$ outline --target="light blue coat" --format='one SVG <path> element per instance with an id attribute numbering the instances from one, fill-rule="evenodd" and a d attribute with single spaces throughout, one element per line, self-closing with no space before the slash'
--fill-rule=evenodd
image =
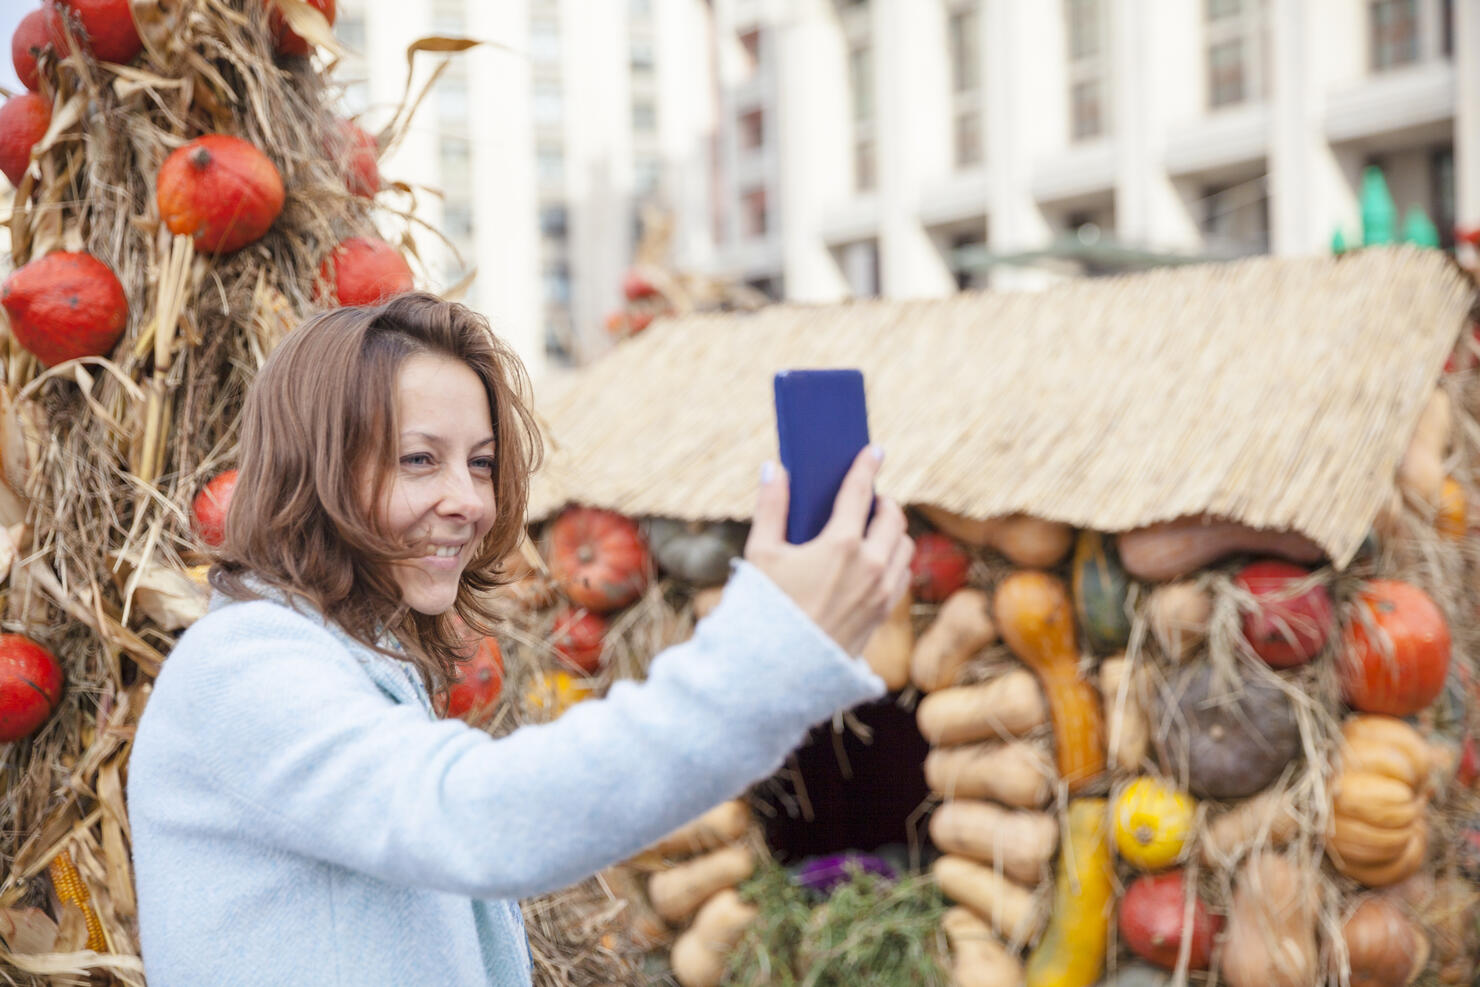
<path id="1" fill-rule="evenodd" d="M 883 683 L 860 661 L 849 657 L 756 568 L 739 561 L 720 605 L 688 641 L 659 655 L 644 683 L 619 682 L 604 700 L 579 703 L 552 725 L 525 726 L 498 740 L 456 721 L 437 720 L 411 667 L 359 645 L 312 610 L 301 613 L 277 602 L 222 600 L 181 638 L 159 677 L 140 723 L 129 767 L 128 795 L 144 962 L 151 987 L 255 985 L 529 985 L 532 975 L 518 900 L 575 884 L 774 772 L 811 726 L 840 710 L 883 694 Z"/>

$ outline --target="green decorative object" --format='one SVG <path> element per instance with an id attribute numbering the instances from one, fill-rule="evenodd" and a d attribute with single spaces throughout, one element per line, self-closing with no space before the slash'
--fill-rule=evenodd
<path id="1" fill-rule="evenodd" d="M 1333 231 L 1331 238 L 1331 252 L 1335 255 L 1340 255 L 1346 252 L 1349 248 L 1344 234 L 1340 227 L 1336 227 Z"/>
<path id="2" fill-rule="evenodd" d="M 1406 214 L 1403 226 L 1403 242 L 1427 248 L 1439 248 L 1440 238 L 1436 225 L 1421 207 L 1411 207 Z"/>
<path id="3" fill-rule="evenodd" d="M 1381 169 L 1371 164 L 1363 171 L 1360 199 L 1360 210 L 1363 228 L 1363 244 L 1367 246 L 1397 243 L 1397 210 Z"/>

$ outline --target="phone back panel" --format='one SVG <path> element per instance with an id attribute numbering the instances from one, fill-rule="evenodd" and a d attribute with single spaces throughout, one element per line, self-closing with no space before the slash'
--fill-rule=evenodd
<path id="1" fill-rule="evenodd" d="M 858 454 L 869 442 L 863 375 L 857 369 L 830 370 L 788 370 L 775 374 L 774 385 L 780 458 L 789 475 L 789 507 L 786 539 L 796 545 L 816 538 L 830 517 L 841 483 Z"/>

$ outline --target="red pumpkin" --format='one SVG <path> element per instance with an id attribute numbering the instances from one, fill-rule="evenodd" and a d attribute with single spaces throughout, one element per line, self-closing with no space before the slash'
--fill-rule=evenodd
<path id="1" fill-rule="evenodd" d="M 1175 969 L 1184 931 L 1186 883 L 1181 869 L 1159 874 L 1141 876 L 1131 883 L 1121 900 L 1119 911 L 1119 936 L 1132 951 L 1147 961 L 1167 969 Z M 1210 964 L 1213 942 L 1222 925 L 1222 918 L 1212 914 L 1201 899 L 1197 897 L 1193 904 L 1189 970 L 1207 970 Z"/>
<path id="2" fill-rule="evenodd" d="M 264 0 L 269 6 L 269 27 L 273 35 L 277 53 L 285 55 L 306 56 L 312 51 L 312 45 L 306 40 L 289 28 L 280 10 L 272 0 Z M 308 4 L 322 13 L 331 27 L 334 23 L 336 18 L 336 0 L 307 0 Z"/>
<path id="3" fill-rule="evenodd" d="M 610 624 L 602 615 L 583 608 L 578 609 L 564 607 L 556 615 L 552 632 L 551 643 L 558 657 L 565 663 L 587 675 L 595 674 L 599 670 L 605 636 Z"/>
<path id="4" fill-rule="evenodd" d="M 1323 585 L 1315 584 L 1297 593 L 1294 588 L 1310 579 L 1310 570 L 1282 561 L 1266 560 L 1249 564 L 1236 575 L 1234 584 L 1255 598 L 1255 608 L 1243 616 L 1243 634 L 1255 653 L 1274 668 L 1289 668 L 1303 664 L 1321 652 L 1335 623 L 1335 612 L 1329 592 Z"/>
<path id="5" fill-rule="evenodd" d="M 328 153 L 332 159 L 338 162 L 345 176 L 346 187 L 352 194 L 367 198 L 373 198 L 381 186 L 378 168 L 379 147 L 376 139 L 349 119 L 337 118 L 332 125 L 326 142 Z"/>
<path id="6" fill-rule="evenodd" d="M 1369 581 L 1357 598 L 1348 624 L 1343 652 L 1337 664 L 1344 696 L 1354 710 L 1403 717 L 1416 713 L 1434 701 L 1444 688 L 1451 655 L 1451 635 L 1444 616 L 1430 597 L 1420 588 L 1397 580 L 1381 579 Z"/>
<path id="7" fill-rule="evenodd" d="M 454 718 L 462 718 L 474 724 L 484 721 L 494 709 L 501 693 L 504 676 L 503 656 L 497 640 L 491 637 L 484 637 L 472 647 L 470 657 L 457 668 L 458 678 L 451 683 L 447 693 L 446 716 Z"/>
<path id="8" fill-rule="evenodd" d="M 256 241 L 266 233 L 283 209 L 286 191 L 277 168 L 260 149 L 239 137 L 210 133 L 187 143 L 168 155 L 157 176 L 157 198 L 160 217 L 172 233 L 194 237 L 196 249 L 210 253 L 229 253 Z"/>
<path id="9" fill-rule="evenodd" d="M 143 47 L 131 10 L 131 0 L 57 0 L 58 5 L 74 12 L 81 28 L 81 32 L 95 56 L 100 60 L 118 63 L 129 63 Z"/>
<path id="10" fill-rule="evenodd" d="M 343 306 L 374 305 L 414 289 L 414 279 L 410 267 L 397 249 L 382 239 L 371 237 L 353 237 L 340 243 L 329 258 L 324 261 L 319 272 L 320 283 L 327 286 L 328 299 Z M 321 290 L 320 301 L 326 300 Z"/>
<path id="11" fill-rule="evenodd" d="M 631 335 L 635 335 L 643 331 L 651 324 L 656 314 L 651 310 L 643 309 L 634 311 L 629 315 L 628 320 Z"/>
<path id="12" fill-rule="evenodd" d="M 631 302 L 657 294 L 657 289 L 641 272 L 634 268 L 629 270 L 624 277 L 623 286 L 624 295 Z"/>
<path id="13" fill-rule="evenodd" d="M 0 634 L 0 742 L 10 743 L 32 735 L 48 720 L 60 700 L 64 680 L 62 668 L 54 655 L 45 647 L 19 634 Z"/>
<path id="14" fill-rule="evenodd" d="M 960 545 L 948 536 L 935 532 L 921 534 L 915 541 L 915 550 L 910 563 L 912 590 L 915 600 L 938 604 L 965 585 L 971 558 Z"/>
<path id="15" fill-rule="evenodd" d="M 238 477 L 237 469 L 230 469 L 218 474 L 202 487 L 193 500 L 192 511 L 195 529 L 202 542 L 211 547 L 219 547 L 224 540 L 226 519 L 231 499 Z"/>
<path id="16" fill-rule="evenodd" d="M 46 134 L 51 118 L 51 103 L 34 92 L 26 92 L 7 100 L 0 108 L 0 170 L 13 185 L 19 185 L 29 165 L 33 147 Z"/>
<path id="17" fill-rule="evenodd" d="M 634 521 L 613 511 L 577 506 L 566 509 L 552 524 L 552 548 L 551 573 L 557 584 L 568 598 L 578 605 L 603 614 L 621 607 L 636 599 L 648 586 L 651 564 L 647 548 Z"/>
<path id="18" fill-rule="evenodd" d="M 28 90 L 35 91 L 39 88 L 38 57 L 44 50 L 63 51 L 68 48 L 60 14 L 50 3 L 44 3 L 41 7 L 31 12 L 21 19 L 12 38 L 12 59 L 18 78 Z"/>
<path id="19" fill-rule="evenodd" d="M 47 366 L 86 356 L 107 356 L 122 335 L 128 319 L 127 300 L 122 286 L 110 268 L 89 254 L 56 252 L 26 264 L 12 273 L 5 282 L 0 298 L 9 315 L 12 333 L 21 344 Z"/>

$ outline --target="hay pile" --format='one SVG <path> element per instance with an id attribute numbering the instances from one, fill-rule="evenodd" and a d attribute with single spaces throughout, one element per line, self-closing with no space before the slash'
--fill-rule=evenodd
<path id="1" fill-rule="evenodd" d="M 180 630 L 205 610 L 204 555 L 189 522 L 191 500 L 206 481 L 234 464 L 238 417 L 246 387 L 275 344 L 318 305 L 320 263 L 336 244 L 350 236 L 389 235 L 414 256 L 408 188 L 388 185 L 377 200 L 353 194 L 329 141 L 341 92 L 331 74 L 337 49 L 325 20 L 302 0 L 275 0 L 292 28 L 318 45 L 315 58 L 275 55 L 269 5 L 256 0 L 163 0 L 133 8 L 144 51 L 128 65 L 101 63 L 77 43 L 66 58 L 40 56 L 41 95 L 53 103 L 52 123 L 15 195 L 9 221 L 13 268 L 57 250 L 89 252 L 117 273 L 129 301 L 128 327 L 109 358 L 86 358 L 46 370 L 7 333 L 0 386 L 5 483 L 0 485 L 0 564 L 6 568 L 3 629 L 35 638 L 59 656 L 67 681 L 62 701 L 46 725 L 28 740 L 0 747 L 0 979 L 16 983 L 142 982 L 123 790 L 132 734 L 156 674 Z M 265 237 L 233 253 L 209 257 L 161 226 L 154 178 L 169 152 L 203 132 L 238 135 L 268 153 L 288 191 L 284 209 Z M 530 922 L 540 970 L 569 951 L 550 928 L 546 905 L 534 902 Z M 420 96 L 409 97 L 377 139 L 381 154 L 402 137 Z M 437 38 L 415 42 L 408 51 L 459 52 L 472 42 Z M 616 981 L 598 961 L 593 978 Z M 541 982 L 571 983 L 557 973 Z"/>

